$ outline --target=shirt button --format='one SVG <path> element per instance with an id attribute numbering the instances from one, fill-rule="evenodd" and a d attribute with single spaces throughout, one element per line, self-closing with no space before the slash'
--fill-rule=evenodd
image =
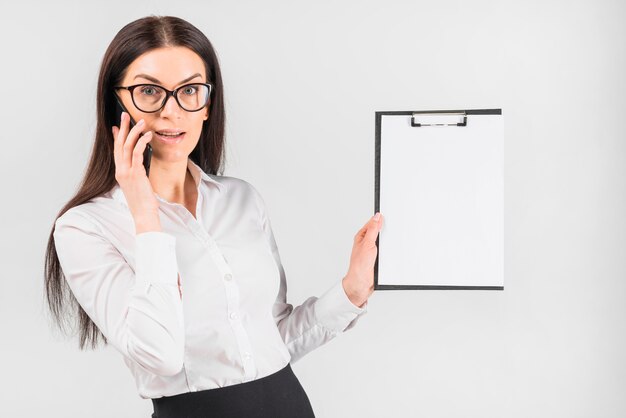
<path id="1" fill-rule="evenodd" d="M 244 354 L 244 358 L 246 359 L 249 359 L 251 356 L 249 352 L 245 352 Z"/>
<path id="2" fill-rule="evenodd" d="M 224 275 L 224 279 L 230 281 L 232 279 L 232 275 L 229 273 L 228 273 Z"/>
<path id="3" fill-rule="evenodd" d="M 238 316 L 236 312 L 232 312 L 230 315 L 230 318 L 233 319 L 237 319 Z"/>

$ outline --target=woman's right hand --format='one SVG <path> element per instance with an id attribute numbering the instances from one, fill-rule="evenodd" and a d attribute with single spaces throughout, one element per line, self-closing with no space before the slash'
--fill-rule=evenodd
<path id="1" fill-rule="evenodd" d="M 114 139 L 114 157 L 116 168 L 115 177 L 125 196 L 131 213 L 134 219 L 138 233 L 150 230 L 160 230 L 160 222 L 158 212 L 159 205 L 143 164 L 143 152 L 154 135 L 150 130 L 141 137 L 140 134 L 144 128 L 145 123 L 142 118 L 129 132 L 129 116 L 126 112 L 122 112 L 120 127 L 114 126 L 112 128 Z"/>

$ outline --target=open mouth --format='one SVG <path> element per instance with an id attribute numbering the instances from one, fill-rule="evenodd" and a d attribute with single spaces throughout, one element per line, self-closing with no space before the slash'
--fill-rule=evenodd
<path id="1" fill-rule="evenodd" d="M 155 131 L 154 134 L 155 132 L 156 137 L 162 141 L 169 143 L 177 143 L 181 141 L 184 137 L 185 136 L 185 132 L 174 133 L 170 133 L 162 132 Z"/>

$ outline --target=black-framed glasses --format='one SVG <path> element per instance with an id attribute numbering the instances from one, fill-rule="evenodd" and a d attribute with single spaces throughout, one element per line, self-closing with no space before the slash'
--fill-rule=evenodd
<path id="1" fill-rule="evenodd" d="M 161 86 L 154 84 L 140 84 L 128 86 L 115 86 L 114 89 L 125 89 L 130 91 L 132 100 L 136 108 L 145 113 L 153 113 L 162 109 L 170 96 L 173 96 L 181 108 L 189 112 L 195 112 L 200 110 L 205 107 L 208 102 L 213 86 L 209 83 L 191 83 L 180 86 L 173 90 L 168 90 Z"/>

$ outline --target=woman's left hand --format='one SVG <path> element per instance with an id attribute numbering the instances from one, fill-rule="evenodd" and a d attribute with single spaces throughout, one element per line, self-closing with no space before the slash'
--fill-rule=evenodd
<path id="1" fill-rule="evenodd" d="M 378 212 L 375 216 L 370 219 L 355 235 L 348 273 L 343 279 L 343 287 L 351 302 L 355 305 L 361 307 L 367 300 L 374 290 L 374 269 L 377 253 L 376 239 L 383 223 L 383 216 Z"/>

